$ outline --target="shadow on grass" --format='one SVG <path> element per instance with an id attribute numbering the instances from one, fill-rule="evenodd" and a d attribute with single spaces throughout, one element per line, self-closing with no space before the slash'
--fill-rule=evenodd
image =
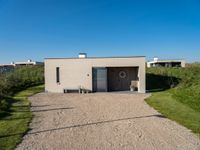
<path id="1" fill-rule="evenodd" d="M 146 86 L 147 92 L 157 92 L 166 90 L 172 88 L 176 87 L 179 83 L 181 79 L 175 77 L 169 76 L 159 75 L 151 73 L 147 73 L 146 76 Z"/>
<path id="2" fill-rule="evenodd" d="M 18 120 L 31 118 L 33 117 L 21 117 L 13 118 L 9 118 L 9 116 L 2 118 L 1 120 L 7 121 Z"/>
<path id="3" fill-rule="evenodd" d="M 72 128 L 76 128 L 88 126 L 103 124 L 111 123 L 121 121 L 133 120 L 138 119 L 147 118 L 154 117 L 163 118 L 167 118 L 164 116 L 159 114 L 155 114 L 155 115 L 142 116 L 134 117 L 124 118 L 111 120 L 103 121 L 88 123 L 84 124 L 80 124 L 76 125 L 68 126 L 57 128 L 48 129 L 34 132 L 26 133 L 29 134 L 36 134 L 43 133 L 47 132 L 54 131 L 62 130 Z M 24 133 L 17 133 L 13 134 L 5 135 L 0 135 L 0 138 L 2 138 L 18 135 L 24 135 Z"/>
<path id="4" fill-rule="evenodd" d="M 0 111 L 0 120 L 4 120 L 1 118 L 4 118 L 10 115 L 11 114 L 5 111 Z"/>
<path id="5" fill-rule="evenodd" d="M 10 116 L 10 113 L 13 112 L 11 108 L 14 106 L 11 106 L 15 103 L 19 102 L 21 100 L 14 99 L 10 97 L 3 97 L 2 101 L 1 99 L 0 115 L 0 119 L 1 121 L 3 117 L 4 118 Z"/>

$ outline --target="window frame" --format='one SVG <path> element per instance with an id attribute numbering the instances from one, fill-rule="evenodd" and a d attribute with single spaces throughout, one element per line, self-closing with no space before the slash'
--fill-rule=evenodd
<path id="1" fill-rule="evenodd" d="M 60 83 L 60 67 L 56 67 L 56 83 Z"/>

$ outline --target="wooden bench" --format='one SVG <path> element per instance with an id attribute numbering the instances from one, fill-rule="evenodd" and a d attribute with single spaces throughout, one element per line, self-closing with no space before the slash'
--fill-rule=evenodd
<path id="1" fill-rule="evenodd" d="M 63 91 L 65 93 L 80 93 L 78 94 L 82 93 L 82 94 L 86 93 L 90 93 L 91 91 L 92 90 L 82 88 L 76 89 L 70 89 L 64 88 Z"/>
<path id="2" fill-rule="evenodd" d="M 66 93 L 81 93 L 80 89 L 63 89 L 63 92 Z"/>

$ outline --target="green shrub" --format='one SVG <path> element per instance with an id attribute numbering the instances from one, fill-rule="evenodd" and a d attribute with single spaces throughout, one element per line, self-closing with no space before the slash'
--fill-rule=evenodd
<path id="1" fill-rule="evenodd" d="M 8 102 L 8 98 L 6 98 L 13 95 L 17 92 L 31 86 L 42 84 L 44 83 L 44 66 L 24 66 L 22 67 L 18 67 L 13 70 L 13 71 L 1 74 L 0 75 L 0 111 L 3 110 L 7 109 L 10 102 Z"/>
<path id="2" fill-rule="evenodd" d="M 8 110 L 9 106 L 9 103 L 5 100 L 7 99 L 2 99 L 0 102 L 0 110 L 4 111 Z"/>
<path id="3" fill-rule="evenodd" d="M 148 85 L 149 82 L 151 82 L 151 85 L 163 87 L 168 87 L 164 89 L 170 89 L 169 85 L 170 83 L 167 84 L 168 77 L 172 79 L 176 84 L 175 88 L 172 89 L 171 92 L 174 98 L 182 103 L 187 105 L 191 108 L 195 110 L 200 112 L 200 63 L 194 63 L 192 64 L 187 64 L 185 68 L 148 68 L 147 71 L 147 88 L 149 88 Z M 148 74 L 152 74 L 158 78 L 154 80 L 154 78 L 148 78 Z M 152 82 L 153 79 L 153 84 Z"/>

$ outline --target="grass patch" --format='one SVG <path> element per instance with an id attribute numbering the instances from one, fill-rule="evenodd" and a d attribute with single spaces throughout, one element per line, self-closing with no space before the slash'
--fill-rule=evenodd
<path id="1" fill-rule="evenodd" d="M 200 134 L 200 63 L 193 64 L 188 64 L 186 68 L 147 68 L 147 88 L 149 91 L 153 91 L 152 96 L 146 99 L 147 103 L 158 111 L 170 119 L 175 121 L 191 130 L 195 133 Z M 162 89 L 159 91 L 155 89 L 157 89 Z"/>
<path id="2" fill-rule="evenodd" d="M 30 122 L 32 118 L 32 114 L 30 111 L 30 103 L 27 98 L 27 97 L 43 91 L 44 90 L 44 86 L 42 85 L 38 85 L 40 86 L 36 86 L 28 88 L 16 94 L 12 97 L 8 97 L 4 98 L 6 105 L 10 105 L 8 110 L 2 111 L 0 113 L 0 149 L 10 150 L 15 149 L 16 145 L 20 143 L 24 134 L 28 131 L 28 127 Z"/>
<path id="3" fill-rule="evenodd" d="M 173 98 L 173 95 L 170 90 L 168 91 L 153 93 L 151 97 L 147 98 L 146 101 L 147 103 L 165 116 L 172 120 L 173 120 L 182 125 L 190 129 L 195 133 L 200 134 L 200 112 L 197 111 L 193 109 L 189 106 L 185 104 L 184 104 L 177 100 Z"/>

